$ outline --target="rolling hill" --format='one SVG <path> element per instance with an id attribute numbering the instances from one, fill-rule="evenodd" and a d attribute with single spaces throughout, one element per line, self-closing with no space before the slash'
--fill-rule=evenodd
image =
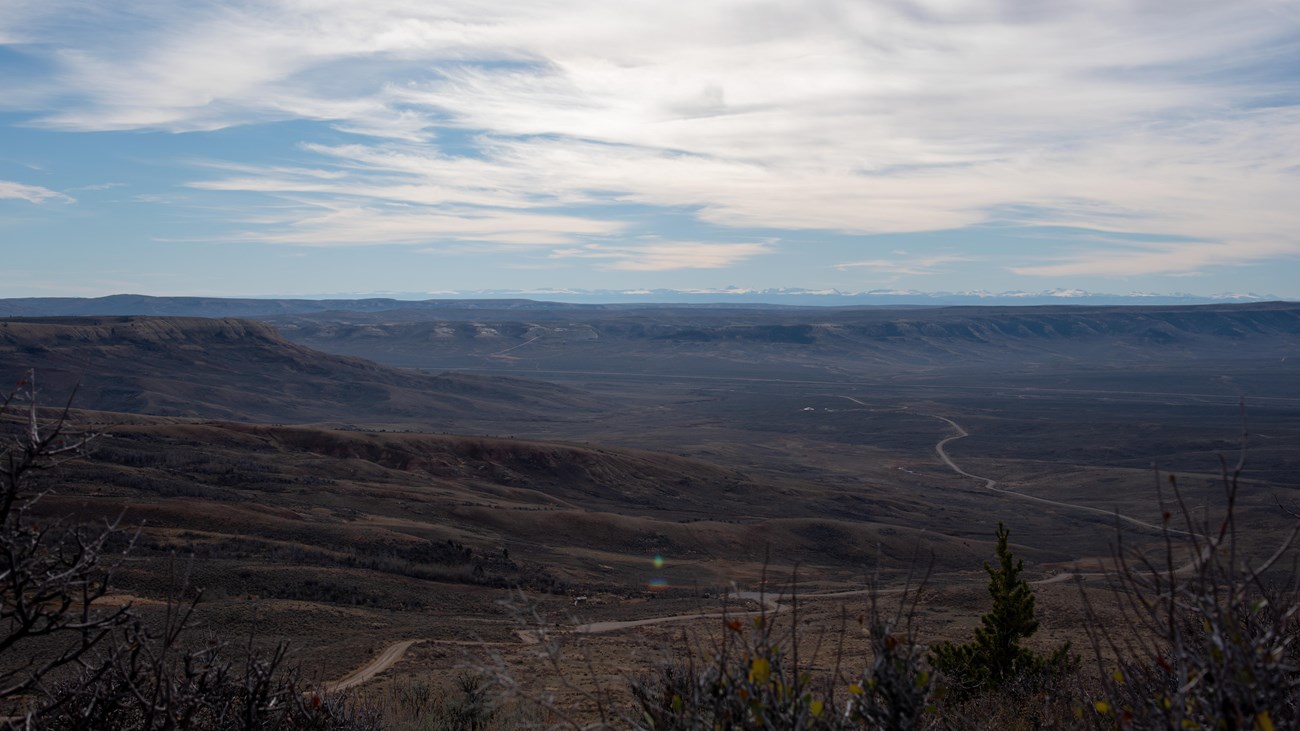
<path id="1" fill-rule="evenodd" d="M 324 354 L 282 339 L 272 327 L 259 322 L 228 319 L 120 317 L 12 319 L 0 322 L 0 371 L 15 379 L 32 368 L 52 393 L 66 393 L 80 383 L 76 404 L 87 409 L 185 417 L 278 422 L 302 422 L 411 424 L 442 430 L 470 429 L 542 419 L 571 418 L 594 408 L 596 402 L 579 391 L 537 381 L 458 374 L 430 375 L 391 369 L 363 359 Z"/>

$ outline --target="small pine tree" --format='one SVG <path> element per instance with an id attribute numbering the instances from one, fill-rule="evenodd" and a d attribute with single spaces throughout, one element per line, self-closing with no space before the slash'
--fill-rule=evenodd
<path id="1" fill-rule="evenodd" d="M 1068 642 L 1045 658 L 1020 645 L 1020 641 L 1033 635 L 1039 627 L 1035 615 L 1035 598 L 1029 585 L 1020 575 L 1023 568 L 1023 560 L 1015 559 L 1008 547 L 1009 530 L 999 523 L 996 543 L 997 568 L 985 563 L 984 567 L 989 576 L 988 590 L 993 601 L 992 610 L 982 616 L 973 641 L 959 645 L 949 642 L 940 643 L 932 648 L 930 656 L 931 665 L 950 680 L 958 691 L 974 691 L 1003 684 L 1011 679 L 1028 675 L 1059 671 L 1072 667 L 1075 661 L 1070 655 Z"/>

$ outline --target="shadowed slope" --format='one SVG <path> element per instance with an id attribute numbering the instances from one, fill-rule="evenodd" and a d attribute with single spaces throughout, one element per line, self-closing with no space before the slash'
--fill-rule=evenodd
<path id="1" fill-rule="evenodd" d="M 585 411 L 595 403 L 577 391 L 559 386 L 522 380 L 463 375 L 433 376 L 396 370 L 361 359 L 324 354 L 284 340 L 266 323 L 227 319 L 117 317 L 10 320 L 0 323 L 0 372 L 18 374 L 35 367 L 44 383 L 63 390 L 79 383 L 78 405 L 88 408 L 172 416 L 291 422 L 327 421 L 409 423 L 458 429 L 505 418 L 513 422 Z"/>

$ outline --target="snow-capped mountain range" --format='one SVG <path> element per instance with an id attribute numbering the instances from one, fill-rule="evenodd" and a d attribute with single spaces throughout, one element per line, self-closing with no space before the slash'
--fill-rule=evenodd
<path id="1" fill-rule="evenodd" d="M 1158 305 L 1262 302 L 1283 299 L 1274 295 L 1251 293 L 1225 293 L 1209 295 L 1133 292 L 1126 294 L 1096 293 L 1083 290 L 1058 288 L 1034 292 L 1017 290 L 1000 292 L 980 290 L 956 292 L 928 292 L 913 290 L 889 290 L 845 291 L 834 289 L 776 288 L 765 289 L 729 287 L 716 289 L 600 289 L 596 290 L 555 288 L 421 292 L 384 292 L 277 295 L 277 297 L 299 297 L 329 299 L 351 299 L 367 297 L 385 297 L 406 300 L 449 299 L 510 299 L 519 298 L 577 303 L 722 303 L 812 306 L 865 306 L 1040 305 Z"/>

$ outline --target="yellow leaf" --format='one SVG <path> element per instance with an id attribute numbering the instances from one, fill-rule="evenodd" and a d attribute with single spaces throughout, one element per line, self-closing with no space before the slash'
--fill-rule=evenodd
<path id="1" fill-rule="evenodd" d="M 1122 672 L 1118 670 L 1115 670 L 1112 675 L 1113 680 L 1118 683 L 1124 683 L 1124 676 Z"/>
<path id="2" fill-rule="evenodd" d="M 1094 706 L 1097 712 L 1104 714 L 1108 714 L 1110 712 L 1110 708 L 1109 704 L 1105 701 L 1100 700 L 1095 702 Z"/>
<path id="3" fill-rule="evenodd" d="M 848 689 L 851 695 L 859 696 L 863 694 L 864 692 L 863 688 L 857 684 L 851 684 Z"/>
<path id="4" fill-rule="evenodd" d="M 1255 718 L 1255 726 L 1258 731 L 1275 731 L 1275 727 L 1271 720 L 1269 713 L 1265 710 L 1257 714 Z"/>
<path id="5" fill-rule="evenodd" d="M 813 717 L 818 718 L 822 715 L 824 708 L 823 702 L 819 700 L 816 700 L 811 703 L 810 708 Z M 1271 731 L 1271 723 L 1269 727 L 1266 731 Z"/>
<path id="6" fill-rule="evenodd" d="M 749 674 L 749 678 L 751 682 L 762 684 L 768 682 L 771 672 L 771 666 L 768 660 L 760 657 L 754 659 L 751 663 L 751 668 Z"/>

